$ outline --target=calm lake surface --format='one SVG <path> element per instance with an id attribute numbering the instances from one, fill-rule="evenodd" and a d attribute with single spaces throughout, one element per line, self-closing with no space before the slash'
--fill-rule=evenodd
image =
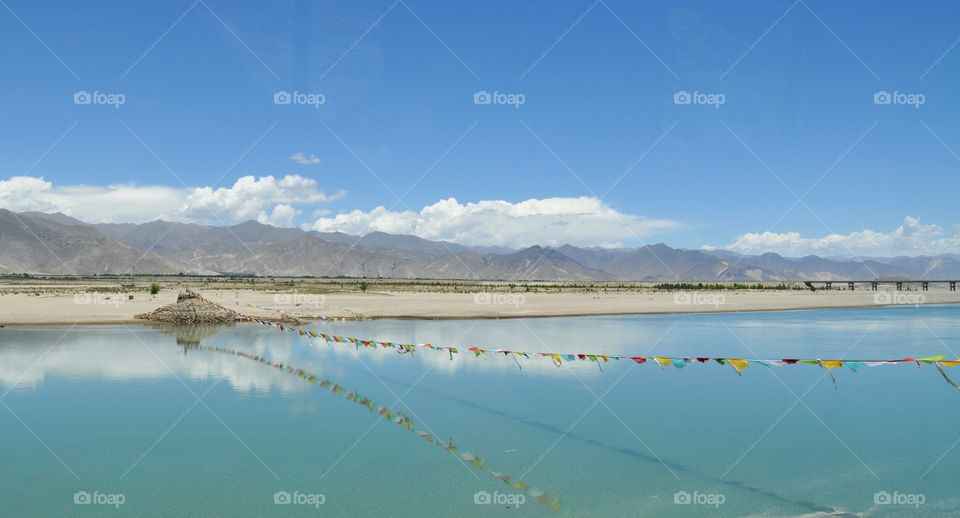
<path id="1" fill-rule="evenodd" d="M 265 327 L 247 324 L 220 328 L 156 328 L 145 326 L 0 328 L 0 515 L 268 516 L 273 515 L 391 516 L 819 516 L 835 510 L 872 516 L 960 516 L 960 391 L 948 385 L 933 366 L 902 365 L 835 371 L 839 391 L 819 367 L 802 365 L 771 369 L 754 364 L 740 378 L 728 366 L 690 364 L 683 370 L 622 361 L 598 365 L 582 361 L 556 368 L 548 359 L 521 360 L 522 371 L 510 357 L 421 351 L 407 356 L 384 350 L 354 350 L 350 344 L 329 345 Z M 522 350 L 643 355 L 883 359 L 945 354 L 955 359 L 960 348 L 960 306 L 730 314 L 469 321 L 396 321 L 316 322 L 307 329 L 372 339 Z M 371 411 L 288 373 L 240 357 L 193 348 L 197 344 L 247 351 L 302 368 L 410 416 L 415 425 L 485 460 L 482 472 Z M 558 513 L 490 476 L 489 470 L 504 472 L 563 501 Z M 276 504 L 285 492 L 301 503 Z M 77 504 L 84 491 L 94 503 Z M 948 371 L 960 381 L 960 367 Z"/>

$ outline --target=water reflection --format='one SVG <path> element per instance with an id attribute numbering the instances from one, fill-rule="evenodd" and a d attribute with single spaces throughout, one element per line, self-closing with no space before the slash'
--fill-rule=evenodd
<path id="1" fill-rule="evenodd" d="M 282 361 L 298 358 L 301 363 L 345 362 L 359 357 L 363 363 L 379 371 L 389 368 L 424 370 L 449 376 L 470 374 L 570 379 L 569 369 L 586 382 L 604 377 L 601 367 L 617 368 L 614 363 L 599 365 L 586 361 L 567 362 L 559 369 L 548 359 L 533 355 L 527 359 L 488 352 L 477 359 L 466 348 L 474 344 L 491 349 L 498 347 L 534 352 L 683 356 L 855 357 L 874 358 L 946 354 L 953 358 L 960 349 L 959 307 L 944 307 L 810 311 L 741 314 L 484 321 L 406 321 L 314 322 L 303 327 L 321 332 L 378 340 L 455 345 L 462 347 L 452 360 L 446 351 L 420 349 L 414 354 L 399 355 L 393 350 L 359 348 L 343 343 L 328 345 L 323 340 L 305 338 L 255 324 L 225 325 L 195 325 L 89 326 L 82 329 L 62 327 L 0 329 L 0 386 L 34 387 L 50 374 L 73 379 L 159 379 L 176 375 L 186 379 L 218 379 L 223 375 L 235 389 L 246 392 L 276 388 L 288 393 L 304 390 L 294 382 L 206 355 L 190 355 L 190 349 L 202 344 L 244 349 Z"/>
<path id="2" fill-rule="evenodd" d="M 303 385 L 273 372 L 220 356 L 204 354 L 190 355 L 189 351 L 204 341 L 217 336 L 225 329 L 221 326 L 90 326 L 82 328 L 49 327 L 40 329 L 5 329 L 0 332 L 0 383 L 5 389 L 35 389 L 51 376 L 72 380 L 105 380 L 112 381 L 157 380 L 179 377 L 184 380 L 223 380 L 236 391 L 250 393 L 277 390 L 285 394 L 299 393 L 307 390 Z M 261 335 L 239 345 L 246 350 L 277 358 L 287 358 L 293 355 L 292 345 L 285 341 L 272 340 Z"/>

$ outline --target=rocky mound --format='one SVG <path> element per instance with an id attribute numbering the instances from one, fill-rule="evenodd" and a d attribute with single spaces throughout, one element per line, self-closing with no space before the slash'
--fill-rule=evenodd
<path id="1" fill-rule="evenodd" d="M 218 304 L 209 301 L 189 290 L 179 294 L 175 304 L 167 305 L 148 313 L 136 315 L 135 318 L 159 322 L 178 324 L 208 324 L 229 323 L 243 320 L 241 315 Z"/>

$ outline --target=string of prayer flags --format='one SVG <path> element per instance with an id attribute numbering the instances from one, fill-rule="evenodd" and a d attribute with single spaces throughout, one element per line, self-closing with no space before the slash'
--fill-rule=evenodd
<path id="1" fill-rule="evenodd" d="M 858 372 L 864 367 L 873 367 L 898 364 L 933 365 L 950 385 L 959 388 L 950 378 L 945 369 L 960 366 L 960 359 L 945 359 L 944 355 L 883 360 L 869 359 L 769 358 L 680 357 L 621 355 L 586 353 L 531 352 L 497 348 L 485 348 L 474 346 L 465 349 L 474 353 L 474 358 L 479 358 L 489 352 L 511 357 L 522 371 L 521 358 L 528 359 L 532 356 L 549 359 L 558 368 L 565 362 L 587 361 L 596 363 L 602 372 L 604 363 L 623 360 L 631 361 L 637 365 L 654 363 L 663 370 L 671 366 L 680 370 L 691 363 L 707 364 L 711 362 L 730 367 L 741 377 L 748 367 L 755 363 L 771 368 L 800 365 L 820 366 L 829 375 L 836 388 L 838 383 L 832 371 L 846 366 L 851 372 Z M 351 343 L 358 349 L 362 347 L 392 349 L 401 354 L 410 354 L 419 349 L 427 349 L 448 354 L 450 360 L 460 352 L 459 347 L 428 344 L 407 344 L 383 341 L 367 340 L 328 334 L 298 328 L 285 324 L 244 316 L 249 321 L 275 328 L 283 332 L 295 332 L 299 335 L 322 340 L 328 344 Z"/>

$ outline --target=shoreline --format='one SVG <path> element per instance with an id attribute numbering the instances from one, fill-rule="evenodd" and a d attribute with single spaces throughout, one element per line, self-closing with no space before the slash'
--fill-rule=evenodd
<path id="1" fill-rule="evenodd" d="M 529 293 L 478 294 L 421 292 L 306 294 L 234 290 L 200 290 L 204 297 L 227 308 L 258 319 L 279 321 L 368 320 L 488 320 L 532 318 L 616 317 L 665 315 L 799 311 L 831 309 L 856 309 L 960 304 L 960 293 L 943 290 L 896 292 L 888 292 L 900 299 L 918 303 L 877 303 L 877 292 L 836 290 L 772 292 L 744 290 L 719 293 L 712 291 L 613 293 Z M 155 296 L 136 293 L 131 300 L 127 294 L 90 300 L 89 294 L 0 294 L 0 327 L 107 325 L 150 325 L 151 321 L 132 318 L 137 314 L 148 312 L 175 301 L 176 291 L 168 290 Z"/>

